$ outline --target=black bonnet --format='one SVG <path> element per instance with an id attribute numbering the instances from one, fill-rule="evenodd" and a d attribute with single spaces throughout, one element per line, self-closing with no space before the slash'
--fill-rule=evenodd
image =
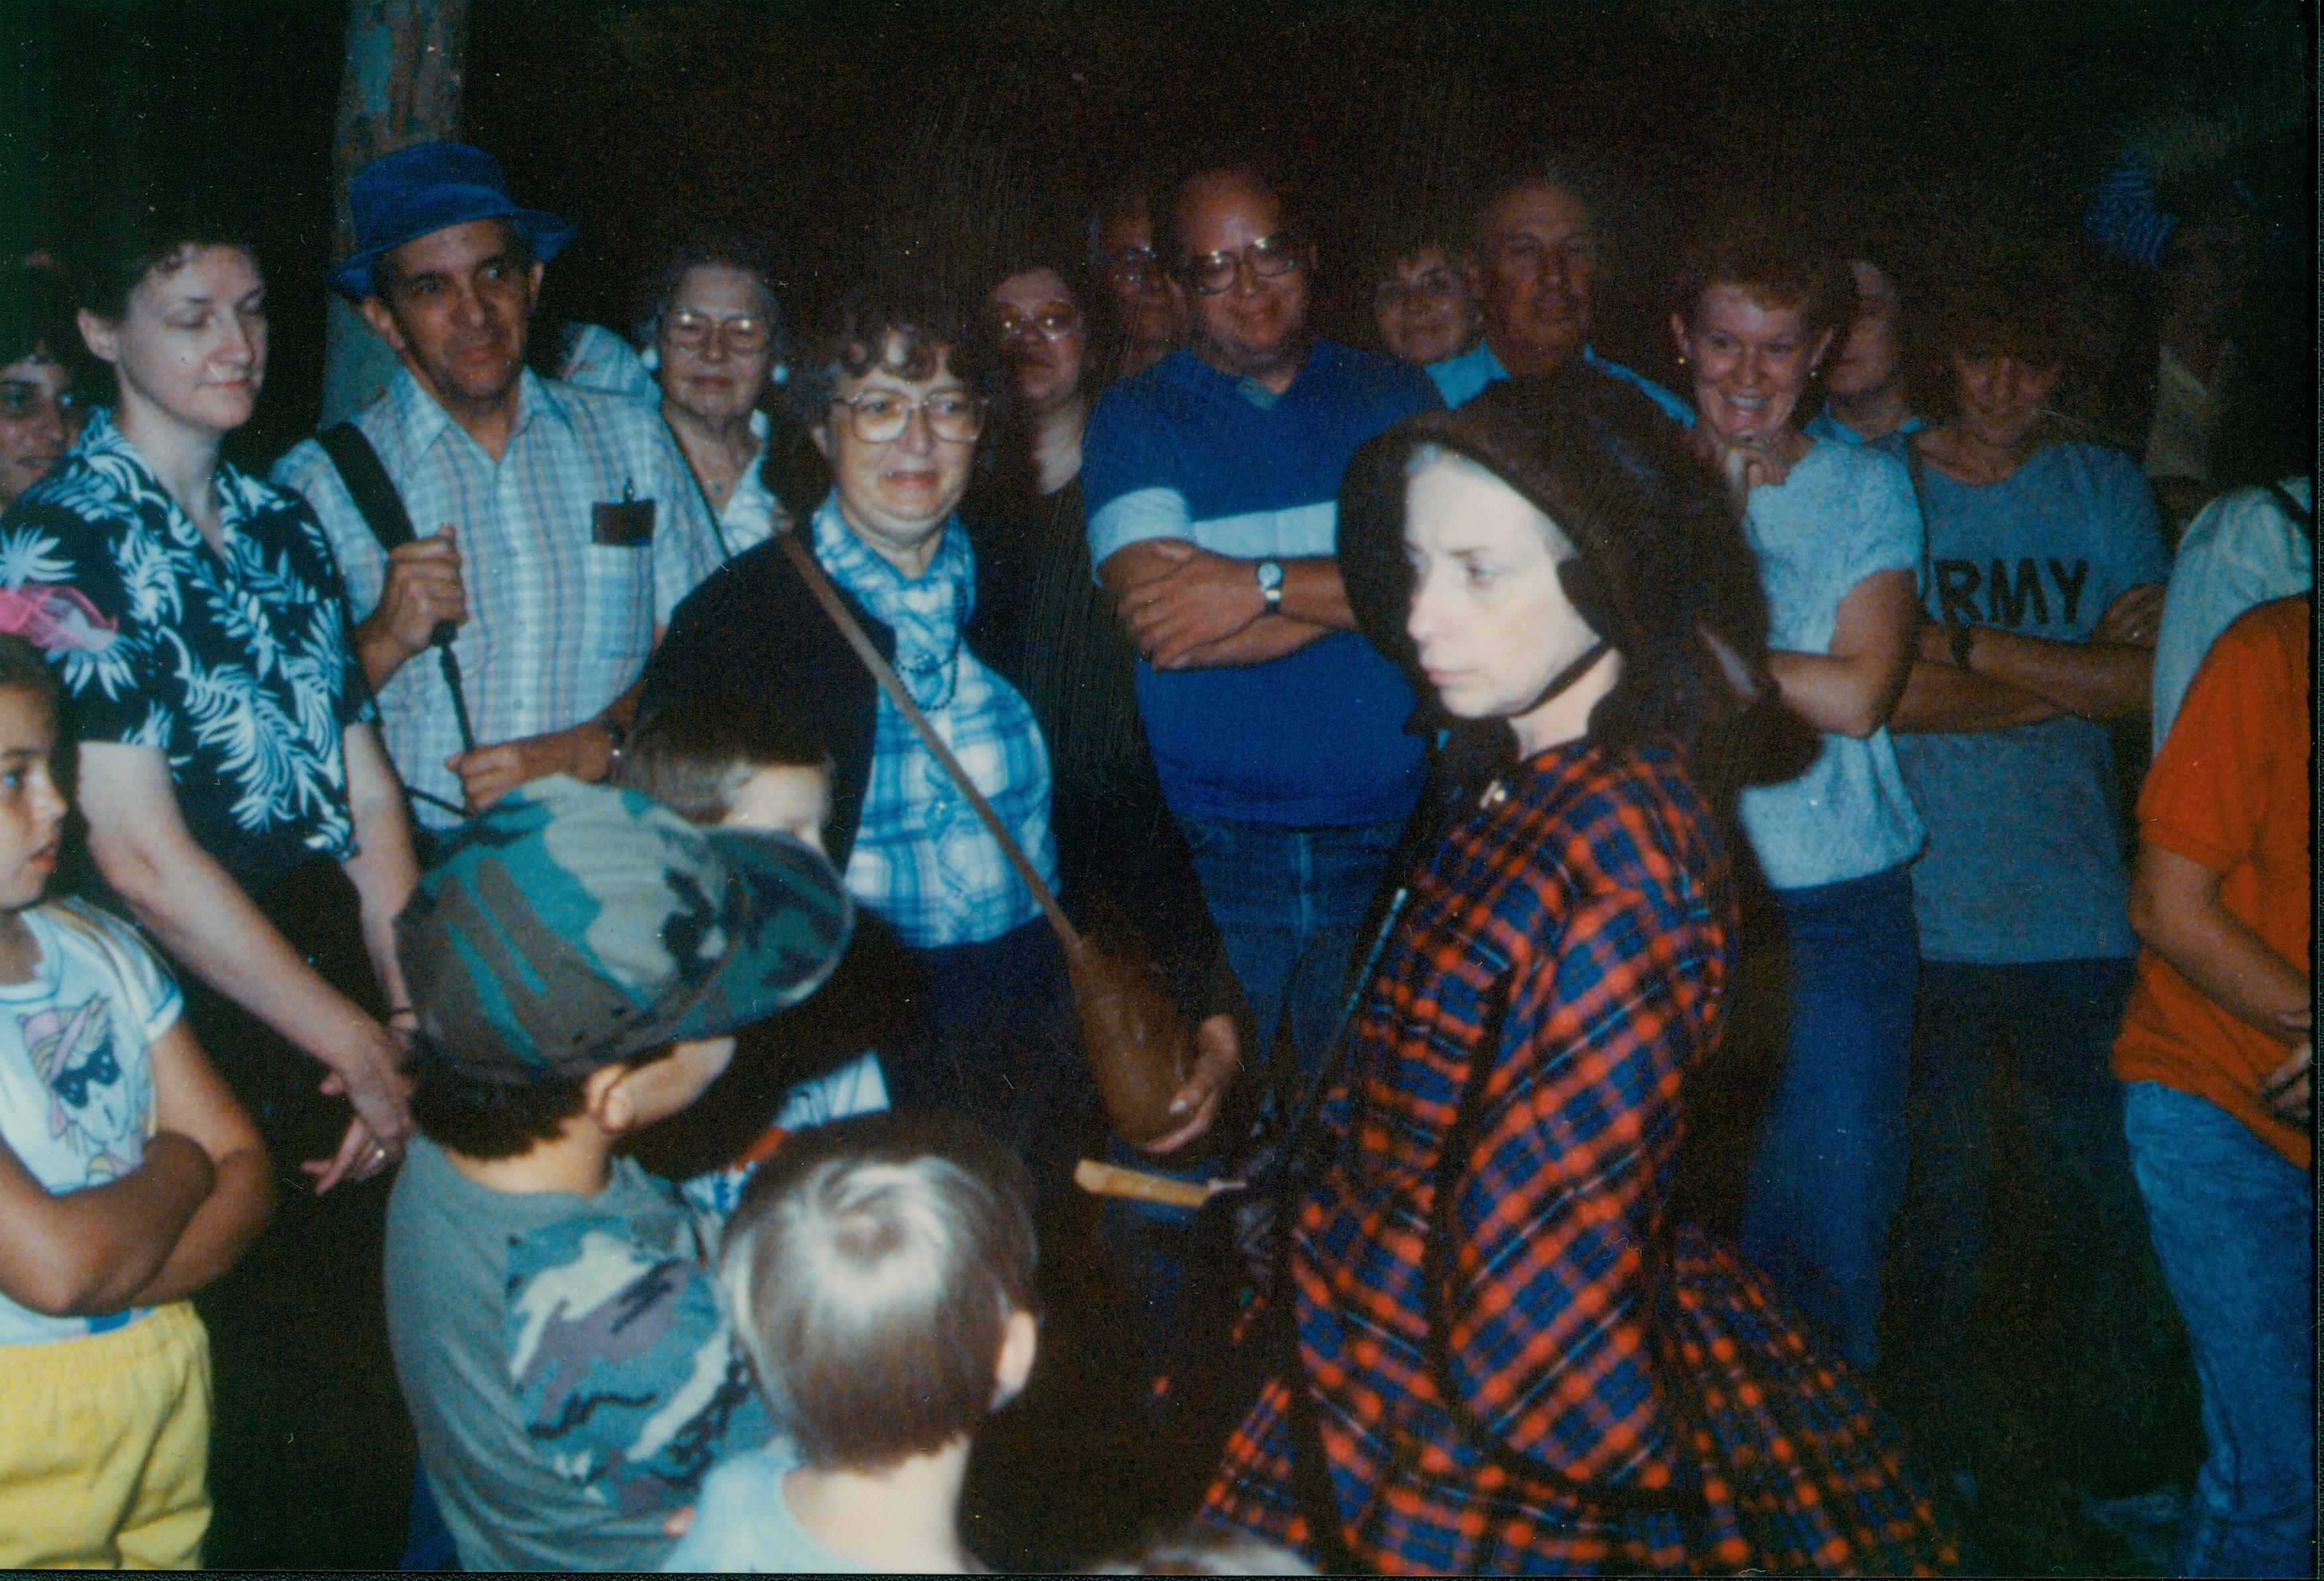
<path id="1" fill-rule="evenodd" d="M 1403 422 L 1359 449 L 1343 480 L 1338 515 L 1338 563 L 1359 628 L 1425 692 L 1405 628 L 1412 582 L 1403 540 L 1407 465 L 1415 448 L 1432 443 L 1482 465 L 1546 514 L 1575 546 L 1577 557 L 1560 567 L 1568 595 L 1589 623 L 1625 656 L 1624 679 L 1592 716 L 1592 734 L 1668 733 L 1687 741 L 1734 714 L 1765 688 L 1766 610 L 1756 567 L 1724 484 L 1688 446 L 1684 433 L 1639 391 L 1595 370 L 1572 363 L 1548 375 L 1498 381 L 1458 410 L 1426 413 Z M 1728 648 L 1743 684 L 1729 676 L 1704 633 Z"/>

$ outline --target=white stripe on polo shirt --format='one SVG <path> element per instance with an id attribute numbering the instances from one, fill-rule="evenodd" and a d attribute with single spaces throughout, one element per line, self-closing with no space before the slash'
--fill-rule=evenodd
<path id="1" fill-rule="evenodd" d="M 1202 547 L 1222 555 L 1249 559 L 1330 556 L 1336 545 L 1336 501 L 1328 501 L 1195 521 L 1190 519 L 1185 501 L 1176 490 L 1150 488 L 1131 492 L 1099 510 L 1090 528 L 1093 544 L 1102 547 L 1101 558 L 1129 544 L 1157 538 L 1188 538 Z"/>

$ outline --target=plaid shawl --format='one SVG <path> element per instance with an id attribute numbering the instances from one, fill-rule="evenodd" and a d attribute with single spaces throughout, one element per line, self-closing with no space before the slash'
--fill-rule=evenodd
<path id="1" fill-rule="evenodd" d="M 1287 1248 L 1293 1349 L 1229 1444 L 1207 1514 L 1305 1550 L 1328 1567 L 1400 1571 L 1931 1570 L 1955 1562 L 1925 1503 L 1904 1481 L 1891 1435 L 1841 1367 L 1815 1356 L 1762 1281 L 1696 1229 L 1666 1218 L 1685 1074 L 1716 1046 L 1736 923 L 1726 860 L 1711 814 L 1669 749 L 1609 750 L 1580 742 L 1521 765 L 1448 834 L 1422 873 L 1355 1028 L 1355 1060 L 1322 1116 L 1340 1145 L 1295 1211 Z"/>

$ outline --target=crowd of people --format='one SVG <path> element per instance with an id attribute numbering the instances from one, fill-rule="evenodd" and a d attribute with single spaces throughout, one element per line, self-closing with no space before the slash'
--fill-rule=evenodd
<path id="1" fill-rule="evenodd" d="M 2308 1574 L 2314 1562 L 2309 725 L 2312 434 L 2237 312 L 2262 238 L 2229 188 L 2203 194 L 2153 257 L 2155 397 L 2141 456 L 2078 402 L 2076 261 L 2034 236 L 1948 245 L 1769 193 L 1702 216 L 1666 283 L 1667 356 L 1592 344 L 1613 249 L 1602 166 L 1578 152 L 1532 159 L 1377 227 L 1360 282 L 1376 347 L 1315 333 L 1323 230 L 1277 174 L 1230 161 L 1109 190 L 1071 225 L 1028 229 L 964 301 L 879 261 L 797 328 L 752 237 L 706 234 L 669 252 L 625 337 L 582 326 L 554 378 L 530 366 L 543 278 L 577 227 L 519 201 L 484 150 L 430 142 L 381 157 L 352 184 L 355 245 L 328 278 L 398 360 L 385 394 L 253 475 L 222 457 L 266 376 L 268 283 L 247 227 L 194 192 L 121 204 L 73 269 L 14 264 L 0 298 L 0 1564 L 198 1564 L 213 1427 L 294 1443 L 338 1409 L 407 1414 L 416 1442 L 410 1567 L 940 1571 L 978 1567 L 954 1515 L 983 1420 L 1038 1383 L 1044 1313 L 1091 1296 L 1036 1259 L 1080 1235 L 1111 1265 L 1139 1435 L 1213 1454 L 1199 1509 L 1152 1564 L 1236 1569 L 1936 1572 L 1971 1564 L 1984 1417 L 1969 1339 L 1986 1267 L 1993 1061 L 2006 1048 L 2034 1135 L 2054 1276 L 2087 1336 L 2066 1450 L 2094 1512 L 2122 1501 L 2144 1368 L 2194 1363 L 2209 1457 L 2165 1503 L 2178 1574 Z M 263 1347 L 300 1319 L 221 1275 L 329 1193 L 366 1201 L 377 1250 L 296 1274 L 346 1284 L 398 1386 L 354 1395 L 210 1383 L 208 1343 Z M 1101 1101 L 1076 926 L 1132 957 L 1185 1032 L 1163 1123 L 1137 1131 Z M 1718 1090 L 1744 981 L 1775 983 L 1774 1071 L 1722 1237 L 1678 1209 L 1688 1109 Z M 316 1494 L 283 1454 L 217 1492 L 258 1509 Z"/>

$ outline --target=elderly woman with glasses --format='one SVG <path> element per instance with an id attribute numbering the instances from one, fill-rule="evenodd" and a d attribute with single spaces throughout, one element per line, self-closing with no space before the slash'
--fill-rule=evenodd
<path id="1" fill-rule="evenodd" d="M 711 237 L 692 243 L 672 254 L 659 272 L 639 336 L 661 391 L 660 410 L 700 486 L 724 550 L 730 557 L 766 538 L 788 519 L 762 475 L 770 423 L 762 406 L 782 356 L 780 314 L 768 267 L 754 246 L 740 238 Z"/>
<path id="2" fill-rule="evenodd" d="M 825 613 L 780 535 L 731 559 L 680 605 L 646 673 L 641 719 L 681 698 L 709 696 L 736 709 L 772 712 L 818 736 L 834 766 L 825 845 L 867 921 L 817 1014 L 874 1033 L 891 1107 L 966 1112 L 1036 1163 L 1037 1181 L 1054 1186 L 1083 1138 L 1058 1104 L 1078 1104 L 1088 1089 L 1074 1056 L 1061 954 L 1030 894 L 954 784 Z M 788 389 L 830 486 L 796 535 L 1047 882 L 1056 884 L 1047 749 L 1024 696 L 993 667 L 991 577 L 957 512 L 977 463 L 998 372 L 947 306 L 866 286 L 846 294 L 806 350 Z"/>
<path id="3" fill-rule="evenodd" d="M 1240 1056 L 1233 1014 L 1240 997 L 1183 834 L 1167 809 L 1136 697 L 1137 653 L 1120 622 L 1114 597 L 1093 576 L 1080 480 L 1082 437 L 1097 381 L 1078 282 L 1067 268 L 1034 250 L 1006 261 L 984 300 L 984 326 L 1010 372 L 1014 399 L 993 439 L 997 467 L 971 494 L 967 512 L 996 582 L 1009 601 L 995 656 L 1030 704 L 1052 758 L 1053 821 L 1067 909 L 1085 917 L 1093 905 L 1116 909 L 1152 948 L 1171 995 L 1194 1029 L 1198 1060 L 1176 1100 L 1184 1121 L 1138 1155 L 1118 1139 L 1111 1144 L 1115 1163 L 1213 1174 L 1219 1166 L 1198 1140 L 1209 1132 Z M 1190 1209 L 1115 1199 L 1105 1203 L 1102 1222 L 1108 1245 L 1140 1298 L 1127 1312 L 1145 1348 L 1146 1376 L 1182 1377 L 1212 1337 L 1190 1319 L 1205 1247 Z M 1176 1408 L 1167 1394 L 1154 1402 L 1157 1419 Z"/>

